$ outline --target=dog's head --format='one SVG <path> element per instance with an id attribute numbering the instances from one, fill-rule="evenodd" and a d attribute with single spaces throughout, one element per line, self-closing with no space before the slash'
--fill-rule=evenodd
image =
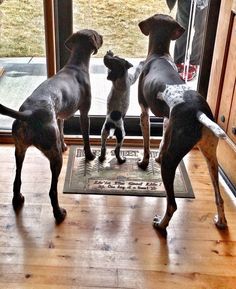
<path id="1" fill-rule="evenodd" d="M 153 33 L 161 35 L 167 37 L 171 40 L 175 40 L 177 39 L 184 33 L 185 29 L 176 21 L 170 16 L 162 14 L 156 14 L 139 23 L 139 27 L 142 33 L 147 36 Z"/>
<path id="2" fill-rule="evenodd" d="M 73 34 L 66 40 L 65 45 L 67 49 L 71 51 L 80 45 L 84 45 L 87 49 L 90 49 L 93 54 L 96 54 L 98 50 L 102 45 L 103 43 L 103 37 L 94 30 L 88 29 L 83 29 Z"/>
<path id="3" fill-rule="evenodd" d="M 124 59 L 114 55 L 112 51 L 108 51 L 104 57 L 104 63 L 105 65 L 108 69 L 108 74 L 107 79 L 113 81 L 114 81 L 117 79 L 122 77 L 129 68 L 133 67 L 133 65 L 131 63 Z"/>

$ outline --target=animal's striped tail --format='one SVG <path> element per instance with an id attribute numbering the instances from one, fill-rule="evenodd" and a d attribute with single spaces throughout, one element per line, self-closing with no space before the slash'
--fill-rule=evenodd
<path id="1" fill-rule="evenodd" d="M 197 118 L 202 124 L 210 129 L 217 137 L 222 139 L 226 139 L 227 137 L 226 133 L 220 127 L 220 126 L 213 121 L 207 117 L 207 115 L 200 111 L 197 114 Z"/>
<path id="2" fill-rule="evenodd" d="M 29 119 L 32 114 L 32 112 L 30 111 L 26 111 L 20 112 L 9 108 L 5 106 L 0 104 L 0 114 L 4 115 L 20 120 L 25 121 L 29 120 Z"/>

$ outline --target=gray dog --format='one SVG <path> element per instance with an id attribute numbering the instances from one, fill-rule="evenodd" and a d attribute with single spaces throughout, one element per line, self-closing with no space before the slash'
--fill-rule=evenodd
<path id="1" fill-rule="evenodd" d="M 133 65 L 124 59 L 114 55 L 112 51 L 108 51 L 104 58 L 104 63 L 108 70 L 108 74 L 107 79 L 112 81 L 112 87 L 107 100 L 107 114 L 106 119 L 103 126 L 101 134 L 101 143 L 102 141 L 101 153 L 99 159 L 101 162 L 105 160 L 106 150 L 106 141 L 109 135 L 112 137 L 113 133 L 115 134 L 117 141 L 115 153 L 117 160 L 120 164 L 124 163 L 126 159 L 120 156 L 120 149 L 122 145 L 125 134 L 124 123 L 124 118 L 127 112 L 129 106 L 130 98 L 130 86 L 135 83 L 142 69 L 144 62 L 140 62 L 136 68 L 134 74 L 128 73 L 128 69 L 132 67 Z"/>
<path id="2" fill-rule="evenodd" d="M 14 194 L 12 202 L 15 210 L 21 208 L 24 202 L 24 196 L 20 193 L 21 183 L 21 174 L 22 166 L 27 148 L 32 145 L 38 148 L 49 159 L 52 176 L 51 185 L 49 193 L 55 219 L 57 223 L 63 222 L 67 211 L 59 206 L 58 199 L 57 184 L 62 165 L 62 152 L 66 150 L 63 133 L 63 120 L 69 118 L 78 110 L 80 110 L 80 120 L 84 143 L 85 155 L 87 160 L 91 160 L 95 158 L 91 151 L 89 141 L 89 123 L 88 112 L 90 108 L 91 100 L 90 78 L 88 69 L 91 53 L 95 54 L 101 46 L 103 41 L 101 36 L 96 31 L 85 29 L 73 34 L 66 42 L 65 46 L 71 51 L 71 55 L 66 65 L 54 76 L 44 82 L 27 98 L 18 111 L 13 110 L 0 104 L 0 113 L 16 119 L 13 124 L 12 132 L 15 142 L 16 174 L 13 188 Z"/>

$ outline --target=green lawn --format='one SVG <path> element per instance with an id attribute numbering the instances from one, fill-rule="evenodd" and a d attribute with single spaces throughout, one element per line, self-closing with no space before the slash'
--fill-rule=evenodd
<path id="1" fill-rule="evenodd" d="M 108 49 L 113 49 L 115 53 L 128 57 L 142 57 L 146 54 L 147 42 L 146 37 L 142 35 L 137 25 L 142 20 L 156 13 L 169 13 L 165 0 L 151 0 L 147 1 L 141 0 L 110 0 L 106 1 L 96 0 L 74 0 L 73 4 L 74 6 L 74 31 L 84 28 L 91 28 L 96 30 L 104 36 L 104 45 L 97 56 L 101 58 Z M 45 56 L 44 41 L 44 30 L 43 7 L 43 1 L 33 0 L 5 0 L 0 7 L 0 57 L 41 56 Z"/>

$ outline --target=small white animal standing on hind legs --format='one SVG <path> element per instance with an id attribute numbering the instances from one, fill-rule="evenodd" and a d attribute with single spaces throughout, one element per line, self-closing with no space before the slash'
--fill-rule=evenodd
<path id="1" fill-rule="evenodd" d="M 115 151 L 115 155 L 119 164 L 125 163 L 126 159 L 120 155 L 120 150 L 125 136 L 124 121 L 125 116 L 129 107 L 130 99 L 130 88 L 132 84 L 134 84 L 141 72 L 144 62 L 141 61 L 135 70 L 133 74 L 127 72 L 133 65 L 124 59 L 114 55 L 112 51 L 108 51 L 104 57 L 104 63 L 108 70 L 108 74 L 107 79 L 112 81 L 112 87 L 107 99 L 107 112 L 106 119 L 102 128 L 101 137 L 101 153 L 99 157 L 100 162 L 103 162 L 105 160 L 106 150 L 106 141 L 109 135 L 111 137 L 115 134 L 117 141 Z"/>
<path id="2" fill-rule="evenodd" d="M 63 121 L 71 116 L 78 110 L 80 110 L 80 120 L 86 160 L 93 160 L 95 157 L 91 150 L 89 140 L 89 121 L 88 114 L 91 103 L 91 93 L 89 71 L 89 63 L 91 55 L 97 53 L 103 42 L 102 36 L 95 31 L 89 29 L 85 29 L 73 34 L 66 41 L 65 46 L 70 50 L 71 54 L 69 59 L 65 66 L 55 75 L 45 81 L 37 88 L 33 92 L 24 102 L 18 112 L 0 104 L 0 113 L 16 119 L 13 124 L 12 129 L 12 133 L 15 143 L 16 172 L 13 189 L 13 198 L 12 202 L 15 210 L 20 209 L 24 202 L 24 197 L 21 193 L 21 171 L 27 148 L 32 145 L 38 148 L 49 159 L 51 172 L 52 176 L 49 194 L 53 209 L 53 213 L 57 223 L 61 223 L 65 218 L 67 211 L 59 206 L 57 184 L 62 165 L 62 152 L 66 150 L 66 146 L 64 142 L 63 127 Z"/>
<path id="3" fill-rule="evenodd" d="M 139 79 L 138 99 L 142 111 L 141 116 L 141 127 L 144 143 L 144 155 L 142 160 L 138 162 L 139 167 L 143 169 L 147 168 L 149 162 L 150 150 L 150 137 L 149 108 L 155 116 L 164 117 L 163 139 L 160 146 L 160 153 L 156 161 L 160 163 L 161 169 L 161 173 L 167 196 L 167 205 L 165 213 L 163 217 L 155 216 L 153 222 L 153 227 L 165 234 L 166 234 L 166 229 L 177 207 L 174 194 L 174 181 L 176 169 L 179 163 L 186 154 L 196 145 L 197 145 L 203 154 L 207 162 L 215 193 L 215 200 L 217 208 L 217 214 L 214 220 L 215 224 L 219 229 L 223 229 L 227 228 L 227 222 L 225 217 L 223 200 L 219 189 L 218 172 L 218 164 L 216 153 L 218 138 L 226 138 L 226 134 L 214 121 L 212 113 L 209 106 L 204 98 L 196 91 L 190 89 L 179 76 L 169 52 L 170 41 L 175 40 L 183 34 L 184 30 L 173 18 L 167 15 L 157 14 L 139 23 L 140 30 L 144 35 L 149 36 L 149 42 L 148 53 L 145 64 Z"/>

